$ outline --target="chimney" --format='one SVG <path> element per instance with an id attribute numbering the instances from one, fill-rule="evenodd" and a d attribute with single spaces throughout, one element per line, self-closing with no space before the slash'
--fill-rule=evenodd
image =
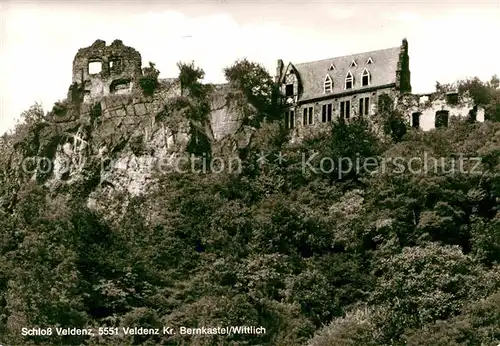
<path id="1" fill-rule="evenodd" d="M 282 76 L 283 71 L 284 67 L 284 64 L 282 59 L 278 59 L 277 62 L 277 67 L 276 71 L 275 82 L 278 83 Z"/>
<path id="2" fill-rule="evenodd" d="M 408 52 L 408 42 L 406 38 L 404 38 L 402 39 L 401 52 L 404 52 L 406 55 Z"/>

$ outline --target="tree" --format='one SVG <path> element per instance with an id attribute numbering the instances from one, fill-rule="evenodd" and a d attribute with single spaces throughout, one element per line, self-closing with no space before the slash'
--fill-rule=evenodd
<path id="1" fill-rule="evenodd" d="M 139 79 L 139 83 L 143 91 L 147 95 L 152 95 L 156 89 L 158 85 L 158 79 L 160 71 L 156 69 L 156 65 L 152 62 L 150 62 L 148 67 L 143 68 L 143 76 Z"/>
<path id="2" fill-rule="evenodd" d="M 271 119 L 269 120 L 281 119 L 282 111 L 280 104 L 279 91 L 277 86 L 270 75 L 264 67 L 260 64 L 243 59 L 237 61 L 231 66 L 224 69 L 224 75 L 232 87 L 241 93 L 244 97 L 243 101 L 240 105 L 247 102 L 254 107 L 257 114 L 253 115 L 247 115 L 247 121 L 253 126 L 258 127 L 262 119 Z M 232 98 L 238 98 L 234 94 Z"/>
<path id="3" fill-rule="evenodd" d="M 204 77 L 205 73 L 202 68 L 194 66 L 194 60 L 188 64 L 186 63 L 178 62 L 177 65 L 179 69 L 179 82 L 180 80 L 182 90 L 187 90 L 191 93 L 194 98 L 199 98 L 203 96 L 204 87 L 201 81 Z"/>
<path id="4" fill-rule="evenodd" d="M 478 267 L 471 257 L 464 254 L 458 246 L 441 246 L 435 243 L 429 243 L 424 246 L 403 248 L 401 253 L 391 257 L 381 259 L 378 269 L 382 272 L 374 296 L 376 302 L 387 305 L 391 311 L 391 320 L 385 328 L 390 331 L 387 336 L 391 338 L 398 337 L 408 328 L 417 328 L 440 319 L 446 319 L 459 312 L 465 303 L 474 297 L 474 287 L 478 272 Z"/>

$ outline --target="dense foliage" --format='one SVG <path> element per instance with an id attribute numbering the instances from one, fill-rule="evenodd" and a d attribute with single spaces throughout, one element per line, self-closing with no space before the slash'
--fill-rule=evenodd
<path id="1" fill-rule="evenodd" d="M 156 69 L 156 65 L 149 61 L 149 67 L 143 68 L 143 76 L 139 80 L 139 84 L 143 91 L 144 95 L 152 95 L 158 86 L 158 79 L 160 72 Z"/>
<path id="2" fill-rule="evenodd" d="M 15 185 L 5 160 L 0 160 L 2 198 L 15 189 L 15 202 L 2 204 L 0 212 L 0 343 L 19 345 L 286 345 L 497 345 L 500 341 L 500 215 L 499 211 L 500 187 L 500 124 L 459 122 L 450 127 L 422 133 L 414 130 L 402 131 L 392 115 L 387 115 L 392 142 L 381 141 L 363 120 L 332 124 L 330 131 L 300 144 L 289 145 L 280 123 L 272 120 L 279 108 L 269 96 L 275 92 L 257 65 L 243 61 L 226 70 L 226 75 L 261 114 L 259 126 L 243 156 L 241 173 L 213 174 L 186 173 L 160 176 L 160 188 L 150 195 L 130 199 L 122 218 L 109 219 L 88 208 L 81 189 L 60 193 L 26 182 Z M 182 335 L 58 336 L 22 336 L 22 327 L 144 327 L 149 328 L 212 327 L 234 325 L 265 326 L 265 335 Z M 198 81 L 204 73 L 191 65 L 180 65 L 184 88 L 191 89 L 191 104 L 199 104 L 202 93 Z M 422 156 L 442 158 L 418 173 L 408 169 L 395 172 L 395 158 L 405 163 Z M 377 170 L 326 167 L 320 158 L 330 158 L 330 163 L 376 161 Z M 18 142 L 29 143 L 35 122 L 31 121 L 11 136 L 23 136 Z M 462 164 L 466 169 L 450 171 L 450 163 L 461 156 L 482 159 L 478 167 L 472 158 Z M 8 138 L 3 138 L 0 159 L 12 153 Z M 498 95 L 498 86 L 489 86 L 491 94 Z M 257 160 L 264 150 L 268 160 Z M 257 81 L 266 81 L 260 89 Z"/>

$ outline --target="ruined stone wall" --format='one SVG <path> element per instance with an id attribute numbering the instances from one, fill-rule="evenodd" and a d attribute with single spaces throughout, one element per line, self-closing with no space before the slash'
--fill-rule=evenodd
<path id="1" fill-rule="evenodd" d="M 51 121 L 60 124 L 78 123 L 91 126 L 95 138 L 102 138 L 102 145 L 111 146 L 123 139 L 141 135 L 147 142 L 157 127 L 155 123 L 157 115 L 162 112 L 167 104 L 173 99 L 181 97 L 181 86 L 179 80 L 175 78 L 158 80 L 158 86 L 153 95 L 148 96 L 143 94 L 140 90 L 125 94 L 110 94 L 95 98 L 90 102 L 84 102 L 80 104 L 76 104 L 67 100 L 61 103 L 62 112 L 52 112 Z M 219 141 L 234 134 L 242 127 L 242 112 L 234 102 L 230 102 L 227 96 L 231 92 L 229 84 L 215 85 L 214 91 L 209 96 L 209 102 L 211 109 L 209 116 L 208 130 L 215 141 Z"/>
<path id="2" fill-rule="evenodd" d="M 141 92 L 137 92 L 130 94 L 112 94 L 102 97 L 94 103 L 82 103 L 80 110 L 80 116 L 81 122 L 93 126 L 96 135 L 102 138 L 104 142 L 119 142 L 121 137 L 126 138 L 142 135 L 147 142 L 155 128 L 155 116 L 162 111 L 168 99 L 180 96 L 180 83 L 161 83 L 157 91 L 152 96 L 145 96 Z"/>
<path id="3" fill-rule="evenodd" d="M 455 103 L 450 101 L 446 94 L 433 93 L 420 95 L 408 94 L 401 95 L 398 101 L 397 107 L 404 115 L 411 127 L 413 124 L 413 113 L 419 113 L 419 129 L 427 131 L 435 128 L 436 118 L 436 113 L 443 111 L 448 112 L 449 119 L 456 117 L 462 119 L 468 118 L 475 111 L 475 121 L 484 122 L 484 108 L 480 106 L 475 105 L 472 99 L 468 97 L 458 97 Z"/>
<path id="4" fill-rule="evenodd" d="M 137 87 L 138 80 L 142 75 L 142 62 L 140 53 L 133 48 L 125 46 L 120 40 L 113 41 L 111 45 L 107 46 L 105 42 L 101 40 L 96 40 L 91 46 L 79 49 L 73 61 L 73 73 L 72 82 L 80 87 L 84 93 L 83 98 L 83 102 L 92 102 L 97 98 L 113 93 L 123 94 L 129 93 Z M 91 64 L 97 64 L 97 71 L 92 71 L 90 68 Z"/>

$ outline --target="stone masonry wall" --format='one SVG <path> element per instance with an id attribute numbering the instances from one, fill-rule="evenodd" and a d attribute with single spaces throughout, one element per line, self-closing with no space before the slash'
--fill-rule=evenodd
<path id="1" fill-rule="evenodd" d="M 470 114 L 476 107 L 476 121 L 484 122 L 484 108 L 480 106 L 476 106 L 471 98 L 467 97 L 468 96 L 458 98 L 457 102 L 450 102 L 444 94 L 433 93 L 433 94 L 422 95 L 412 94 L 405 94 L 400 97 L 397 107 L 401 110 L 411 126 L 413 126 L 412 119 L 412 114 L 416 113 L 420 113 L 419 128 L 422 130 L 427 131 L 435 128 L 436 113 L 440 111 L 448 111 L 449 117 L 457 117 L 463 119 L 468 118 Z"/>
<path id="2" fill-rule="evenodd" d="M 108 47 L 103 40 L 96 40 L 91 46 L 79 49 L 73 61 L 73 72 L 72 83 L 79 86 L 84 92 L 84 102 L 92 102 L 94 98 L 114 93 L 119 93 L 130 92 L 137 87 L 137 81 L 142 75 L 142 62 L 140 53 L 133 48 L 126 46 L 119 40 L 115 40 Z M 90 71 L 90 65 L 92 63 L 100 67 L 100 71 Z"/>
<path id="3" fill-rule="evenodd" d="M 391 88 L 385 88 L 372 91 L 355 93 L 355 95 L 343 96 L 330 99 L 318 102 L 304 104 L 289 109 L 295 110 L 295 128 L 291 130 L 292 132 L 292 138 L 297 139 L 312 136 L 322 129 L 327 128 L 327 123 L 322 123 L 322 106 L 325 104 L 332 104 L 332 120 L 338 119 L 340 116 L 340 102 L 351 100 L 350 118 L 358 117 L 359 103 L 359 99 L 362 98 L 369 97 L 369 112 L 368 116 L 372 116 L 377 113 L 378 97 L 383 94 L 389 95 L 394 100 L 398 92 Z M 303 124 L 303 108 L 313 107 L 313 124 Z"/>

